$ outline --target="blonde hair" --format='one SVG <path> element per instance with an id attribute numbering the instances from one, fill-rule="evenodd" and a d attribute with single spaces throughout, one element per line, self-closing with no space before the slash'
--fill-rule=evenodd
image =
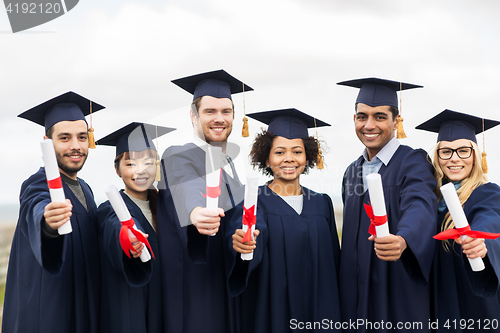
<path id="1" fill-rule="evenodd" d="M 457 192 L 461 205 L 463 206 L 473 191 L 478 187 L 488 182 L 488 179 L 481 166 L 481 153 L 477 144 L 469 139 L 469 141 L 473 149 L 473 160 L 474 158 L 472 169 L 469 175 L 461 181 L 460 187 Z M 437 183 L 435 193 L 439 201 L 442 197 L 440 190 L 440 188 L 443 184 L 444 174 L 439 163 L 439 159 L 437 150 L 439 149 L 441 142 L 438 142 L 433 149 L 433 155 L 432 163 L 434 167 L 434 173 Z M 441 226 L 441 231 L 443 231 L 454 228 L 454 224 L 449 212 L 448 212 L 445 217 Z M 443 241 L 443 246 L 448 250 L 450 246 L 448 240 Z"/>

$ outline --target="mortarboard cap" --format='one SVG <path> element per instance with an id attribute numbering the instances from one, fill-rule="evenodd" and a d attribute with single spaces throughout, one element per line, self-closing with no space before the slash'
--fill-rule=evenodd
<path id="1" fill-rule="evenodd" d="M 289 109 L 277 110 L 247 114 L 247 116 L 262 122 L 268 125 L 268 131 L 275 135 L 284 137 L 290 139 L 305 138 L 309 136 L 307 128 L 310 128 L 326 126 L 330 126 L 330 125 L 305 113 L 293 108 Z"/>
<path id="2" fill-rule="evenodd" d="M 446 109 L 437 115 L 416 127 L 416 129 L 419 129 L 438 133 L 438 137 L 437 142 L 444 141 L 454 141 L 458 139 L 468 139 L 476 143 L 476 135 L 500 124 L 500 121 L 491 120 L 478 117 Z"/>
<path id="3" fill-rule="evenodd" d="M 90 114 L 91 111 L 96 112 L 104 108 L 104 107 L 74 92 L 71 91 L 51 99 L 22 113 L 17 116 L 23 118 L 44 126 L 46 131 L 55 124 L 61 121 L 68 121 L 85 120 L 85 116 Z M 89 108 L 92 102 L 92 110 Z"/>
<path id="4" fill-rule="evenodd" d="M 373 107 L 382 106 L 384 105 L 398 107 L 397 91 L 415 88 L 421 88 L 422 86 L 383 79 L 375 78 L 366 78 L 360 79 L 340 82 L 336 84 L 359 88 L 360 90 L 355 103 L 362 103 Z"/>
<path id="5" fill-rule="evenodd" d="M 253 89 L 223 70 L 215 70 L 217 71 L 208 72 L 194 75 L 174 80 L 171 81 L 178 86 L 192 94 L 193 94 L 193 101 L 199 97 L 208 95 L 217 98 L 227 98 L 231 99 L 231 94 L 239 93 L 245 91 L 252 91 Z"/>
<path id="6" fill-rule="evenodd" d="M 152 140 L 163 135 L 175 130 L 175 128 L 171 128 L 143 123 L 137 122 L 133 122 L 98 140 L 97 144 L 99 145 L 116 146 L 116 156 L 117 156 L 126 151 L 142 151 L 148 149 L 157 150 Z"/>

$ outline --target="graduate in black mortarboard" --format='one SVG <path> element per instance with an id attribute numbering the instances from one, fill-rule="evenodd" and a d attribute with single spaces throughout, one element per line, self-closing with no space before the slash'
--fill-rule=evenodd
<path id="1" fill-rule="evenodd" d="M 102 277 L 103 289 L 101 307 L 101 331 L 112 333 L 154 332 L 163 333 L 162 287 L 157 230 L 157 191 L 153 184 L 157 175 L 158 154 L 153 140 L 175 129 L 143 123 L 133 122 L 100 139 L 96 144 L 116 147 L 114 165 L 116 172 L 123 181 L 125 188 L 120 193 L 131 215 L 138 230 L 145 234 L 155 258 L 144 263 L 139 258 L 145 246 L 134 236 L 127 237 L 135 250 L 123 249 L 120 241 L 121 223 L 108 200 L 99 206 L 98 211 L 99 234 L 103 253 L 107 257 L 102 259 Z"/>
<path id="2" fill-rule="evenodd" d="M 90 134 L 93 130 L 84 117 L 105 107 L 72 92 L 68 92 L 43 103 L 19 115 L 19 117 L 27 119 L 45 127 L 45 139 L 52 138 L 67 203 L 51 203 L 50 195 L 44 168 L 40 169 L 22 184 L 20 195 L 20 207 L 19 218 L 12 245 L 7 278 L 2 327 L 2 332 L 98 332 L 101 284 L 100 283 L 100 257 L 97 230 L 96 206 L 91 189 L 77 174 L 83 166 L 88 154 Z M 58 235 L 57 228 L 70 219 L 73 231 L 64 235 Z M 39 145 L 37 141 L 33 145 L 35 154 L 39 153 Z"/>
<path id="3" fill-rule="evenodd" d="M 499 122 L 449 110 L 445 110 L 416 128 L 438 133 L 437 143 L 433 155 L 433 162 L 437 182 L 436 193 L 438 197 L 438 215 L 436 231 L 438 241 L 434 255 L 432 282 L 433 300 L 433 320 L 436 324 L 437 331 L 452 331 L 459 332 L 465 327 L 475 330 L 486 329 L 499 332 L 500 326 L 489 324 L 500 318 L 500 239 L 495 238 L 500 235 L 500 187 L 496 184 L 488 182 L 486 174 L 488 170 L 483 158 L 486 152 L 481 153 L 476 140 L 476 135 L 500 124 Z M 457 232 L 439 188 L 447 182 L 453 182 L 470 226 L 472 233 L 466 233 L 466 238 L 462 240 Z M 467 259 L 481 257 L 485 265 L 485 270 L 473 272 Z M 467 325 L 453 325 L 465 321 Z M 492 235 L 483 233 L 497 233 Z"/>
<path id="4" fill-rule="evenodd" d="M 243 242 L 245 234 L 241 228 L 242 224 L 243 206 L 238 206 L 231 219 L 230 228 L 226 233 L 226 243 L 230 250 L 231 261 L 228 261 L 229 287 L 232 296 L 239 296 L 241 300 L 241 332 L 285 332 L 316 322 L 340 323 L 339 291 L 337 281 L 340 250 L 332 202 L 328 195 L 317 193 L 300 185 L 300 176 L 319 164 L 319 141 L 308 133 L 308 128 L 331 126 L 294 108 L 248 114 L 246 115 L 269 125 L 267 129 L 258 134 L 253 144 L 250 156 L 253 165 L 266 175 L 274 178 L 266 184 L 259 187 L 256 224 L 256 241 Z M 252 261 L 242 261 L 239 253 L 248 253 L 252 251 L 254 255 Z M 306 331 L 322 331 L 316 325 L 316 330 Z M 333 324 L 327 328 L 333 330 Z"/>
<path id="5" fill-rule="evenodd" d="M 163 289 L 165 332 L 233 332 L 236 328 L 236 312 L 235 301 L 229 297 L 227 289 L 224 258 L 224 236 L 227 218 L 230 214 L 229 210 L 243 200 L 242 186 L 230 157 L 238 152 L 238 147 L 227 142 L 230 134 L 235 113 L 231 95 L 252 89 L 222 70 L 218 70 L 171 81 L 193 95 L 190 113 L 194 131 L 193 141 L 184 145 L 169 147 L 162 156 L 162 180 L 159 184 L 158 209 L 158 231 L 163 279 Z M 219 202 L 220 207 L 217 211 L 206 208 L 205 152 L 209 144 L 223 147 L 223 155 Z"/>
<path id="6" fill-rule="evenodd" d="M 432 166 L 425 151 L 401 145 L 395 136 L 400 118 L 398 107 L 397 91 L 420 87 L 415 85 L 374 78 L 370 78 L 337 83 L 343 85 L 360 88 L 355 107 L 354 122 L 356 134 L 365 147 L 363 154 L 345 170 L 342 188 L 344 206 L 340 276 L 339 280 L 343 321 L 360 319 L 370 322 L 417 322 L 423 322 L 422 331 L 430 331 L 426 324 L 430 316 L 430 289 L 428 285 L 434 245 L 433 234 L 435 230 L 436 211 L 435 182 Z M 378 239 L 369 233 L 370 220 L 363 206 L 369 202 L 366 180 L 366 175 L 377 172 L 381 175 L 390 235 Z M 359 326 L 357 332 L 375 331 L 379 332 L 390 331 L 389 327 Z"/>

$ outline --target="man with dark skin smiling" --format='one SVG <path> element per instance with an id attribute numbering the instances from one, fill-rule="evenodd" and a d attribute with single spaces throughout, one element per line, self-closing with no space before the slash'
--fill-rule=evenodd
<path id="1" fill-rule="evenodd" d="M 237 146 L 226 142 L 232 130 L 234 110 L 231 94 L 253 90 L 221 69 L 180 79 L 171 81 L 193 95 L 190 113 L 194 134 L 192 142 L 179 146 L 171 146 L 164 153 L 162 159 L 162 180 L 159 184 L 158 207 L 158 233 L 161 256 L 164 320 L 165 332 L 179 333 L 186 332 L 236 332 L 236 301 L 229 296 L 225 268 L 224 240 L 226 225 L 225 221 L 230 215 L 230 210 L 243 200 L 242 186 L 229 155 L 235 157 Z M 205 153 L 210 145 L 222 147 L 223 155 L 220 187 L 219 204 L 217 210 L 207 208 L 205 199 L 206 187 Z"/>
<path id="2" fill-rule="evenodd" d="M 89 144 L 88 126 L 84 116 L 89 114 L 89 100 L 71 91 L 41 104 L 19 115 L 45 127 L 46 133 L 43 139 L 52 139 L 66 199 L 65 203 L 51 202 L 45 171 L 43 167 L 22 184 L 20 196 L 20 209 L 19 218 L 12 245 L 7 278 L 2 328 L 2 332 L 98 332 L 100 296 L 100 257 L 97 236 L 96 206 L 90 187 L 82 180 L 76 177 L 87 159 Z M 72 232 L 60 236 L 57 229 L 66 222 L 71 222 Z M 104 108 L 100 105 L 93 103 L 93 112 Z"/>
<path id="3" fill-rule="evenodd" d="M 365 147 L 362 155 L 348 167 L 344 175 L 342 190 L 344 209 L 340 271 L 339 279 L 342 316 L 344 322 L 362 320 L 365 324 L 349 328 L 359 332 L 381 332 L 402 329 L 410 331 L 428 331 L 428 321 L 430 317 L 430 297 L 428 283 L 434 247 L 433 235 L 436 221 L 436 198 L 433 192 L 435 185 L 432 166 L 428 161 L 426 152 L 401 145 L 394 135 L 400 118 L 396 91 L 420 87 L 415 85 L 374 78 L 339 82 L 338 84 L 360 88 L 355 107 L 354 122 L 356 134 Z M 363 204 L 369 204 L 370 200 L 367 190 L 366 176 L 372 173 L 381 174 L 390 235 L 385 237 L 376 237 L 368 233 L 370 221 Z M 422 323 L 410 329 L 406 327 L 397 327 L 397 323 Z"/>

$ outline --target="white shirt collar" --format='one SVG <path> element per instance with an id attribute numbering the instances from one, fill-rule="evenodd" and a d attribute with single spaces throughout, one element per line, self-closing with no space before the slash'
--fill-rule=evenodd
<path id="1" fill-rule="evenodd" d="M 384 163 L 385 166 L 387 166 L 396 151 L 400 145 L 400 143 L 395 136 L 376 154 L 377 155 L 373 158 L 377 158 Z M 366 148 L 363 151 L 363 156 L 366 161 L 368 161 L 368 154 Z"/>
<path id="2" fill-rule="evenodd" d="M 222 167 L 227 174 L 232 178 L 234 178 L 234 174 L 233 173 L 230 165 L 228 162 L 228 158 L 229 156 L 225 153 L 223 151 L 222 155 L 223 163 L 223 167 Z M 208 145 L 208 143 L 207 142 L 201 139 L 195 134 L 193 136 L 193 143 L 201 149 L 205 151 L 205 153 Z"/>

